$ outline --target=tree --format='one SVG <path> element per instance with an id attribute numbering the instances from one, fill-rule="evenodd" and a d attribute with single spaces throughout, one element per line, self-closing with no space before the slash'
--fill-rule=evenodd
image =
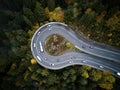
<path id="1" fill-rule="evenodd" d="M 101 79 L 102 77 L 102 72 L 98 70 L 93 69 L 92 71 L 91 69 L 90 75 L 90 79 L 93 81 L 97 81 Z"/>
<path id="2" fill-rule="evenodd" d="M 35 17 L 37 22 L 39 23 L 47 19 L 46 18 L 46 17 L 44 9 L 42 8 L 40 3 L 38 2 L 37 1 L 35 7 L 34 11 Z"/>
<path id="3" fill-rule="evenodd" d="M 53 11 L 55 7 L 55 0 L 47 0 L 47 6 L 51 12 L 52 11 Z"/>
<path id="4" fill-rule="evenodd" d="M 36 22 L 35 16 L 31 9 L 29 8 L 23 7 L 23 14 L 30 20 L 32 24 L 35 24 Z"/>

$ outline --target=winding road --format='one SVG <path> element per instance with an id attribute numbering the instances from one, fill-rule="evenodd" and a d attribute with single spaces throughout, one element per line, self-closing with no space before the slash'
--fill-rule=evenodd
<path id="1" fill-rule="evenodd" d="M 108 70 L 114 75 L 120 78 L 120 50 L 118 50 L 110 46 L 93 41 L 86 38 L 83 35 L 79 34 L 78 34 L 70 28 L 65 24 L 57 22 L 52 22 L 47 24 L 46 24 L 41 27 L 37 30 L 33 36 L 31 43 L 31 50 L 34 57 L 40 65 L 41 65 L 46 68 L 56 70 L 72 65 L 76 64 L 79 65 L 86 65 L 102 70 Z M 79 53 L 74 51 L 68 52 L 62 55 L 58 56 L 54 56 L 50 55 L 45 51 L 44 46 L 44 42 L 47 37 L 52 34 L 58 34 L 63 36 L 64 37 L 73 44 L 74 44 L 75 47 L 84 52 Z"/>

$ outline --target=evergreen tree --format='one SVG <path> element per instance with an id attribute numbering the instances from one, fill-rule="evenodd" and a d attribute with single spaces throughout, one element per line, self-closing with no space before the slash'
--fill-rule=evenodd
<path id="1" fill-rule="evenodd" d="M 31 9 L 24 7 L 23 8 L 23 12 L 24 14 L 31 22 L 33 25 L 36 21 L 36 20 L 34 16 L 34 14 Z"/>
<path id="2" fill-rule="evenodd" d="M 38 2 L 36 2 L 35 9 L 34 10 L 34 14 L 37 22 L 39 23 L 45 20 L 46 20 L 46 16 L 45 13 L 44 8 L 42 8 L 40 3 Z"/>
<path id="3" fill-rule="evenodd" d="M 53 11 L 55 8 L 55 0 L 47 0 L 47 5 L 50 11 Z"/>

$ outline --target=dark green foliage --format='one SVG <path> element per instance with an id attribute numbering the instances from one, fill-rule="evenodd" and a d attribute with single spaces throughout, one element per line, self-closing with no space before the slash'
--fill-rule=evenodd
<path id="1" fill-rule="evenodd" d="M 93 9 L 93 11 L 94 9 L 96 13 L 100 13 L 105 10 L 105 6 L 101 3 L 103 2 L 97 1 L 92 5 L 91 6 Z"/>
<path id="2" fill-rule="evenodd" d="M 41 22 L 46 20 L 46 17 L 44 9 L 42 8 L 40 3 L 38 2 L 37 1 L 35 7 L 34 12 L 36 21 L 40 23 Z"/>
<path id="3" fill-rule="evenodd" d="M 15 17 L 15 19 L 14 20 L 9 22 L 8 24 L 11 29 L 20 29 L 23 28 L 21 29 L 30 28 L 32 27 L 32 24 L 30 20 L 25 16 L 18 13 Z"/>
<path id="4" fill-rule="evenodd" d="M 0 13 L 0 18 L 3 22 L 0 21 L 0 26 L 3 25 L 8 24 L 9 27 L 11 27 L 11 29 L 21 29 L 21 28 L 23 29 L 32 28 L 33 25 L 37 23 L 41 23 L 39 22 L 46 20 L 46 16 L 44 10 L 44 9 L 39 2 L 32 0 L 26 0 L 28 1 L 21 0 L 23 1 L 18 0 L 14 1 L 16 0 L 12 0 L 11 2 L 7 1 L 2 0 L 4 1 L 2 2 L 3 4 L 9 6 L 5 9 L 7 10 L 3 10 L 1 11 L 0 9 L 1 15 Z M 15 5 L 15 6 L 13 5 L 14 3 Z M 3 8 L 5 7 L 0 7 Z M 15 4 L 16 3 L 18 4 Z"/>
<path id="5" fill-rule="evenodd" d="M 33 11 L 35 7 L 36 1 L 37 0 L 23 0 L 23 4 L 22 2 L 23 6 L 22 8 L 25 7 L 31 9 Z"/>
<path id="6" fill-rule="evenodd" d="M 47 0 L 47 5 L 50 11 L 53 11 L 55 7 L 55 0 Z"/>
<path id="7" fill-rule="evenodd" d="M 1 48 L 0 49 L 0 72 L 5 72 L 6 66 L 9 64 L 7 62 L 8 60 L 6 56 L 7 55 L 8 56 L 7 48 L 8 49 L 7 47 L 3 47 Z"/>
<path id="8" fill-rule="evenodd" d="M 13 19 L 14 17 L 14 13 L 12 11 L 8 10 L 1 10 L 0 13 L 0 26 L 7 24 L 9 20 Z"/>
<path id="9" fill-rule="evenodd" d="M 68 7 L 68 8 L 65 12 L 65 19 L 64 17 L 65 21 L 66 22 L 72 22 L 73 20 L 73 11 L 72 7 Z"/>
<path id="10" fill-rule="evenodd" d="M 23 0 L 10 0 L 12 1 L 8 0 L 1 0 L 0 6 L 2 7 L 0 8 L 9 9 L 13 11 L 18 11 L 22 8 L 23 4 Z"/>
<path id="11" fill-rule="evenodd" d="M 35 16 L 31 9 L 24 7 L 23 8 L 23 14 L 30 20 L 32 24 L 35 24 L 36 23 Z"/>
<path id="12" fill-rule="evenodd" d="M 88 82 L 87 79 L 83 78 L 81 78 L 79 82 L 80 82 L 81 85 L 87 85 Z"/>
<path id="13" fill-rule="evenodd" d="M 92 28 L 92 27 L 94 24 L 96 20 L 96 16 L 97 16 L 95 12 L 93 11 L 88 14 L 85 14 L 81 17 L 79 22 L 81 26 L 82 25 L 83 25 L 87 28 Z"/>

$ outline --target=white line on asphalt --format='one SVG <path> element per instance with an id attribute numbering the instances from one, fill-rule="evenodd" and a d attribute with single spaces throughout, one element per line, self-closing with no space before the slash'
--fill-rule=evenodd
<path id="1" fill-rule="evenodd" d="M 41 32 L 38 32 L 38 36 L 40 33 Z"/>
<path id="2" fill-rule="evenodd" d="M 34 47 L 36 47 L 36 44 L 34 42 Z"/>
<path id="3" fill-rule="evenodd" d="M 51 64 L 51 66 L 54 66 L 54 64 Z"/>
<path id="4" fill-rule="evenodd" d="M 44 51 L 43 48 L 41 41 L 39 43 L 40 45 L 40 49 L 42 53 Z"/>
<path id="5" fill-rule="evenodd" d="M 120 72 L 117 72 L 117 75 L 120 76 Z"/>
<path id="6" fill-rule="evenodd" d="M 41 62 L 41 59 L 38 55 L 37 57 Z"/>
<path id="7" fill-rule="evenodd" d="M 99 67 L 102 68 L 104 67 L 100 65 Z"/>

